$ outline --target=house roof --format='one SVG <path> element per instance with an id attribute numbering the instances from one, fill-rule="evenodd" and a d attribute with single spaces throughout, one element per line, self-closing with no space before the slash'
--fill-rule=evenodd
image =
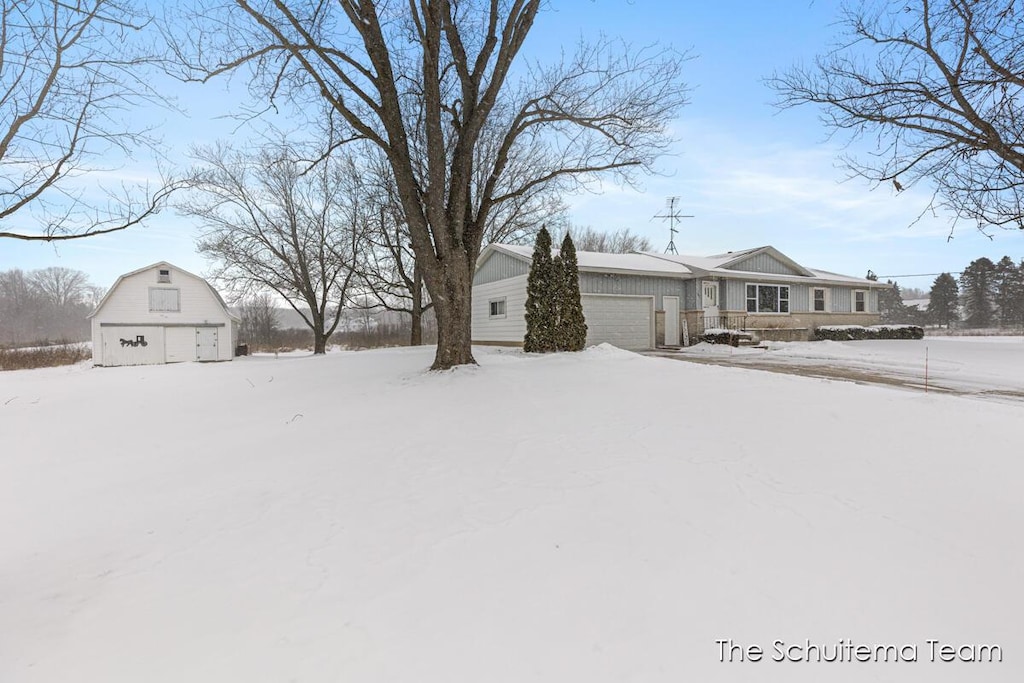
<path id="1" fill-rule="evenodd" d="M 235 322 L 242 321 L 238 316 L 232 313 L 217 290 L 205 279 L 201 277 L 165 261 L 160 261 L 124 274 L 119 277 L 102 298 L 94 309 L 87 317 L 91 318 L 97 315 L 112 294 L 124 280 L 140 273 L 160 267 L 166 267 L 184 275 L 188 276 L 200 281 L 205 285 L 228 316 Z"/>
<path id="2" fill-rule="evenodd" d="M 701 276 L 714 275 L 736 278 L 756 278 L 761 281 L 792 282 L 798 280 L 823 284 L 854 285 L 876 288 L 885 288 L 891 286 L 877 281 L 808 268 L 798 263 L 770 245 L 707 256 L 702 256 L 640 252 L 624 254 L 589 252 L 581 251 L 577 252 L 580 271 L 653 275 L 671 277 Z M 735 266 L 760 254 L 766 254 L 791 269 L 795 274 L 775 274 L 756 271 L 738 270 Z M 494 251 L 500 251 L 528 263 L 532 260 L 533 248 L 528 246 L 491 244 L 482 251 L 477 263 L 479 267 Z"/>
<path id="3" fill-rule="evenodd" d="M 579 251 L 576 255 L 580 271 L 629 274 L 640 274 L 656 276 L 677 277 L 693 273 L 684 264 L 668 262 L 642 253 L 619 254 Z M 516 245 L 490 244 L 482 251 L 477 263 L 479 267 L 494 251 L 503 252 L 529 264 L 532 260 L 533 247 Z M 553 249 L 552 254 L 558 254 L 559 249 Z"/>

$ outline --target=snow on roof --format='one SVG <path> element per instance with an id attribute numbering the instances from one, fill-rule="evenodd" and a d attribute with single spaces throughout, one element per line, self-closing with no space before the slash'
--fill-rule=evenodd
<path id="1" fill-rule="evenodd" d="M 769 245 L 708 256 L 638 252 L 627 254 L 604 253 L 579 251 L 577 255 L 580 269 L 589 271 L 612 272 L 633 272 L 673 276 L 703 274 L 711 274 L 735 277 L 740 276 L 755 276 L 761 279 L 792 281 L 796 278 L 841 284 L 855 284 L 878 288 L 890 287 L 884 283 L 857 277 L 804 267 Z M 786 275 L 731 269 L 726 267 L 759 252 L 766 252 L 805 274 L 798 275 Z M 528 261 L 532 259 L 533 247 L 516 245 L 491 244 L 484 250 L 482 258 L 491 250 L 501 250 Z M 552 249 L 553 254 L 558 254 L 558 249 Z"/>
<path id="2" fill-rule="evenodd" d="M 583 270 L 598 271 L 625 271 L 674 276 L 691 274 L 692 272 L 684 264 L 667 262 L 647 254 L 637 253 L 624 254 L 578 251 L 577 256 L 579 268 Z M 490 246 L 496 249 L 508 252 L 528 260 L 532 259 L 533 247 L 526 246 L 494 244 Z M 557 255 L 560 250 L 552 248 L 552 253 Z"/>

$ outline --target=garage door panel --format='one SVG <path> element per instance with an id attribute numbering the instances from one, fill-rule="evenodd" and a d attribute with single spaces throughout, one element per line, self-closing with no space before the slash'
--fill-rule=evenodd
<path id="1" fill-rule="evenodd" d="M 586 322 L 588 327 L 587 340 L 588 345 L 607 343 L 626 349 L 635 350 L 649 349 L 653 346 L 652 332 L 653 320 L 653 299 L 648 297 L 610 296 L 592 296 L 583 295 L 582 300 Z"/>
<path id="2" fill-rule="evenodd" d="M 162 327 L 146 326 L 112 326 L 102 328 L 101 333 L 103 348 L 103 365 L 108 366 L 139 365 L 164 363 L 164 331 Z"/>

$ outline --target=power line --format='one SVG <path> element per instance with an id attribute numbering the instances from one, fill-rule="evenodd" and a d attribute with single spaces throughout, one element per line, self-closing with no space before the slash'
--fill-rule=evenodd
<path id="1" fill-rule="evenodd" d="M 897 278 L 904 277 L 902 278 L 917 277 L 936 277 L 943 274 L 961 274 L 963 271 L 947 271 L 944 273 L 912 274 L 894 275 L 878 275 L 878 279 L 887 278 Z"/>

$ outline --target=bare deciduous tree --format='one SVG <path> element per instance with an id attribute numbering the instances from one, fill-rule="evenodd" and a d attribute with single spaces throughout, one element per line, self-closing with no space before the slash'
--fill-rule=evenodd
<path id="1" fill-rule="evenodd" d="M 154 138 L 133 120 L 132 110 L 140 104 L 167 104 L 163 96 L 149 85 L 145 70 L 157 60 L 139 48 L 148 20 L 129 0 L 34 0 L 19 2 L 0 2 L 0 227 L 0 237 L 36 241 L 68 240 L 124 230 L 158 211 L 174 185 L 169 182 L 156 189 L 143 185 L 120 184 L 115 189 L 96 182 L 91 189 L 81 182 L 83 174 L 107 169 L 113 155 L 129 156 L 141 147 L 153 146 Z"/>
<path id="2" fill-rule="evenodd" d="M 336 156 L 311 163 L 303 160 L 314 156 L 283 139 L 252 153 L 237 152 L 222 144 L 199 149 L 194 154 L 203 166 L 191 175 L 192 193 L 178 204 L 181 212 L 198 218 L 204 231 L 198 245 L 199 252 L 217 262 L 215 277 L 237 295 L 259 289 L 269 289 L 280 295 L 302 318 L 314 334 L 314 354 L 324 354 L 327 341 L 337 327 L 355 275 L 355 266 L 367 225 L 362 200 L 349 191 L 354 170 L 351 161 Z"/>
<path id="3" fill-rule="evenodd" d="M 276 346 L 276 334 L 279 328 L 278 316 L 274 298 L 269 292 L 259 292 L 241 298 L 237 304 L 238 313 L 241 320 L 239 335 L 240 340 L 252 345 L 254 350 L 258 349 L 267 350 Z"/>
<path id="4" fill-rule="evenodd" d="M 410 346 L 423 344 L 423 316 L 434 307 L 425 290 L 422 273 L 418 266 L 387 159 L 377 150 L 365 146 L 359 155 L 364 172 L 364 193 L 378 203 L 378 218 L 361 265 L 361 284 L 365 286 L 368 296 L 363 299 L 375 309 L 402 313 L 410 316 Z M 489 217 L 483 244 L 494 242 L 521 244 L 531 241 L 544 223 L 564 223 L 567 208 L 555 185 L 538 185 L 529 192 L 498 205 Z M 474 192 L 479 192 L 487 179 L 478 177 Z M 527 163 L 526 159 L 518 157 L 515 161 L 519 164 Z M 477 167 L 489 168 L 487 163 L 479 163 Z"/>
<path id="5" fill-rule="evenodd" d="M 89 292 L 90 285 L 88 277 L 84 272 L 64 267 L 49 267 L 30 272 L 30 282 L 49 304 L 58 308 L 64 308 L 74 304 L 82 304 Z"/>
<path id="6" fill-rule="evenodd" d="M 845 160 L 851 169 L 878 183 L 892 183 L 897 192 L 922 179 L 934 184 L 936 201 L 961 217 L 974 220 L 982 230 L 988 225 L 1024 228 L 1024 25 L 1020 0 L 912 0 L 895 4 L 881 0 L 863 0 L 846 6 L 840 19 L 849 39 L 808 68 L 797 68 L 769 80 L 786 107 L 810 103 L 822 106 L 824 123 L 834 131 L 849 131 L 854 137 L 877 136 L 878 152 Z"/>
<path id="7" fill-rule="evenodd" d="M 581 228 L 571 227 L 569 233 L 578 251 L 613 253 L 647 252 L 654 251 L 654 246 L 648 238 L 634 233 L 628 228 L 621 229 L 610 233 L 598 231 L 589 226 Z"/>
<path id="8" fill-rule="evenodd" d="M 252 87 L 272 105 L 276 97 L 326 102 L 338 119 L 383 152 L 391 169 L 406 228 L 438 321 L 438 347 L 432 368 L 441 369 L 474 362 L 471 349 L 471 287 L 475 265 L 492 215 L 501 206 L 548 184 L 570 192 L 605 171 L 627 181 L 638 171 L 647 171 L 670 142 L 664 127 L 685 101 L 686 89 L 679 76 L 684 56 L 656 48 L 636 49 L 605 40 L 583 45 L 556 65 L 525 68 L 518 83 L 512 80 L 521 49 L 541 8 L 542 0 L 481 0 L 408 2 L 359 0 L 237 2 L 214 10 L 195 7 L 185 30 L 175 38 L 179 56 L 189 66 L 184 77 L 203 80 L 245 65 L 253 67 Z"/>
<path id="9" fill-rule="evenodd" d="M 19 269 L 0 272 L 0 344 L 20 345 L 59 340 L 76 341 L 87 339 L 89 334 L 87 316 L 94 306 L 95 289 L 89 282 L 86 273 L 60 266 L 26 272 Z"/>

